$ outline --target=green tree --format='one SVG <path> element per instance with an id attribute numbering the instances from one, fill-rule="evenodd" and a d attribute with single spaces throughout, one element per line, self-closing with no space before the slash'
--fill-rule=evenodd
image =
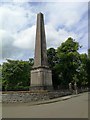
<path id="1" fill-rule="evenodd" d="M 57 58 L 56 52 L 57 53 L 55 49 L 53 48 L 49 48 L 47 51 L 48 63 L 50 68 L 52 69 L 56 64 L 58 59 Z"/>
<path id="2" fill-rule="evenodd" d="M 56 70 L 55 71 L 55 66 L 58 61 L 57 55 L 56 52 L 57 54 L 56 49 L 52 48 L 49 48 L 47 51 L 48 62 L 49 66 L 52 71 L 52 80 L 54 89 L 56 89 L 59 83 L 58 74 Z"/>
<path id="3" fill-rule="evenodd" d="M 77 73 L 78 83 L 79 87 L 87 86 L 88 82 L 88 78 L 87 77 L 88 75 L 87 70 L 87 66 L 88 58 L 87 54 L 80 54 L 80 61 L 81 61 L 80 65 L 78 69 L 78 75 Z"/>
<path id="4" fill-rule="evenodd" d="M 88 50 L 88 56 L 90 59 L 90 47 Z"/>
<path id="5" fill-rule="evenodd" d="M 34 65 L 34 59 L 33 58 L 29 58 L 29 65 L 32 66 Z"/>
<path id="6" fill-rule="evenodd" d="M 89 83 L 90 79 L 90 47 L 88 50 L 88 54 L 87 67 L 87 75 L 88 83 L 89 91 L 90 89 L 89 85 L 90 87 L 90 81 Z"/>
<path id="7" fill-rule="evenodd" d="M 68 87 L 69 82 L 74 82 L 75 74 L 77 74 L 79 65 L 80 65 L 80 57 L 78 51 L 80 47 L 78 42 L 77 42 L 73 39 L 72 38 L 68 38 L 65 42 L 62 43 L 60 47 L 59 46 L 57 50 L 58 62 L 59 60 L 58 65 L 57 63 L 55 67 L 58 72 L 60 80 L 61 87 L 62 86 L 66 87 L 64 88 Z"/>
<path id="8" fill-rule="evenodd" d="M 18 90 L 22 89 L 26 86 L 30 86 L 30 71 L 32 67 L 32 63 L 29 61 L 28 63 L 28 61 L 10 60 L 8 58 L 7 62 L 3 63 L 2 68 L 2 86 L 3 90 Z"/>

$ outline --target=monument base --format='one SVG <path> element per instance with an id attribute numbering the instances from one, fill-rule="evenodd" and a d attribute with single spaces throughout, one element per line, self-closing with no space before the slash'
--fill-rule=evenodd
<path id="1" fill-rule="evenodd" d="M 28 90 L 35 91 L 39 91 L 40 89 L 40 91 L 44 90 L 51 91 L 53 90 L 53 87 L 51 86 L 30 86 L 30 89 Z"/>
<path id="2" fill-rule="evenodd" d="M 42 68 L 36 68 L 32 70 L 31 71 L 31 82 L 30 89 L 37 90 L 49 90 L 53 89 L 52 86 L 52 73 L 50 69 L 41 67 Z"/>

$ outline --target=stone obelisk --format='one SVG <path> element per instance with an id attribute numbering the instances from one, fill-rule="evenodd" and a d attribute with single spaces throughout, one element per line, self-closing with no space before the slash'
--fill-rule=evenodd
<path id="1" fill-rule="evenodd" d="M 36 33 L 36 37 L 35 50 L 34 65 L 32 70 L 31 71 L 31 84 L 30 88 L 33 89 L 52 89 L 52 73 L 48 66 L 47 57 L 46 42 L 45 32 L 44 25 L 44 18 L 42 13 L 38 13 L 40 14 L 37 14 L 37 20 Z"/>

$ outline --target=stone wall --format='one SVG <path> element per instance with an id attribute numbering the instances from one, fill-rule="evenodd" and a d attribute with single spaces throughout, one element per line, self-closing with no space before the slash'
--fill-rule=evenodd
<path id="1" fill-rule="evenodd" d="M 44 92 L 3 92 L 2 97 L 2 102 L 5 103 L 14 103 L 18 102 L 25 103 L 29 102 L 42 101 L 51 99 L 63 96 L 71 94 L 69 91 L 65 92 L 56 91 L 52 92 L 46 92 L 48 91 Z"/>
<path id="2" fill-rule="evenodd" d="M 19 103 L 17 102 L 21 103 L 19 102 L 24 103 L 39 101 L 50 100 L 51 99 L 60 97 L 73 94 L 76 94 L 74 90 L 72 93 L 68 90 L 61 90 L 49 92 L 46 90 L 39 90 L 37 91 L 31 91 L 33 92 L 27 91 L 22 91 L 12 92 L 14 91 L 4 92 L 2 94 L 2 102 L 5 103 Z M 86 92 L 89 90 L 87 89 L 78 89 L 78 93 Z"/>

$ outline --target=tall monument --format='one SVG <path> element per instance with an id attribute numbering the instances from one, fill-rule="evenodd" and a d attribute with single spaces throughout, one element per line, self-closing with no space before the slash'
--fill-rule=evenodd
<path id="1" fill-rule="evenodd" d="M 40 14 L 37 14 L 37 22 L 36 33 L 36 37 L 35 50 L 34 65 L 32 70 L 31 71 L 31 89 L 52 89 L 52 73 L 48 66 L 47 58 L 46 43 L 45 31 L 44 26 L 44 18 L 42 13 L 38 13 Z"/>

